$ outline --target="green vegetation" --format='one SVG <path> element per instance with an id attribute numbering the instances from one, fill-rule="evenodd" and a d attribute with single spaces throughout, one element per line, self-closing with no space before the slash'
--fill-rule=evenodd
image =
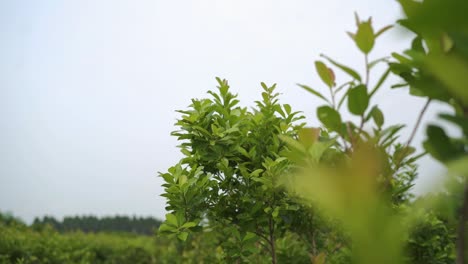
<path id="1" fill-rule="evenodd" d="M 468 77 L 468 2 L 461 0 L 399 0 L 407 17 L 397 22 L 414 33 L 414 39 L 406 51 L 383 58 L 372 58 L 372 52 L 381 35 L 393 27 L 387 25 L 375 31 L 372 19 L 362 20 L 356 15 L 356 31 L 348 34 L 362 56 L 364 72 L 360 72 L 326 55 L 314 63 L 322 84 L 298 85 L 323 102 L 315 111 L 321 127 L 307 127 L 300 112 L 292 111 L 291 105 L 280 103 L 274 85 L 262 84 L 261 100 L 251 109 L 240 106 L 236 95 L 232 93 L 227 81 L 217 78 L 218 90 L 208 92 L 209 98 L 194 99 L 188 109 L 182 110 L 173 135 L 178 138 L 184 159 L 162 174 L 168 213 L 154 238 L 127 234 L 84 234 L 80 232 L 60 234 L 48 226 L 30 228 L 10 217 L 0 217 L 0 262 L 12 263 L 315 263 L 397 264 L 402 263 L 468 263 Z M 387 124 L 384 112 L 374 102 L 374 96 L 384 88 L 407 88 L 411 95 L 423 97 L 427 103 L 420 112 L 408 139 L 401 139 L 401 124 Z M 437 193 L 415 199 L 410 192 L 417 174 L 417 160 L 427 153 L 447 166 L 448 175 Z M 451 106 L 454 112 L 439 114 L 440 118 L 455 125 L 462 132 L 456 137 L 450 136 L 436 123 L 420 128 L 420 121 L 430 103 L 436 100 Z M 418 129 L 426 129 L 423 153 L 417 153 L 412 139 Z M 388 76 L 398 76 L 399 83 L 388 84 Z M 377 64 L 387 66 L 383 72 L 375 72 Z M 334 71 L 341 71 L 345 77 L 340 81 Z M 353 117 L 347 121 L 345 111 Z"/>
<path id="2" fill-rule="evenodd" d="M 154 229 L 159 227 L 161 221 L 150 217 L 135 217 L 119 216 L 98 218 L 94 216 L 83 216 L 65 217 L 63 221 L 59 221 L 53 217 L 46 216 L 41 219 L 39 218 L 34 218 L 33 227 L 37 229 L 45 225 L 49 225 L 61 233 L 73 231 L 92 232 L 124 232 L 145 235 L 154 235 Z"/>
<path id="3" fill-rule="evenodd" d="M 323 54 L 324 61 L 315 61 L 316 70 L 329 96 L 315 86 L 299 85 L 326 103 L 317 108 L 317 117 L 323 126 L 318 128 L 308 127 L 299 121 L 303 118 L 288 105 L 279 103 L 275 87 L 262 84 L 262 98 L 251 111 L 238 106 L 238 101 L 225 80 L 218 79 L 218 91 L 209 91 L 211 98 L 194 100 L 176 124 L 180 128 L 172 134 L 182 142 L 180 148 L 185 157 L 166 173 L 162 173 L 169 213 L 158 231 L 180 242 L 179 253 L 190 252 L 197 238 L 209 235 L 217 247 L 217 263 L 277 263 L 281 262 L 314 263 L 463 263 L 467 263 L 468 185 L 468 96 L 466 87 L 468 72 L 468 21 L 463 10 L 468 10 L 468 4 L 460 0 L 439 1 L 433 0 L 420 1 L 402 0 L 401 5 L 408 17 L 398 22 L 416 35 L 410 49 L 401 54 L 393 52 L 391 58 L 373 59 L 371 53 L 379 36 L 393 27 L 387 26 L 375 31 L 371 19 L 363 21 L 356 15 L 356 31 L 348 34 L 363 56 L 364 74 Z M 385 123 L 385 115 L 372 98 L 384 85 L 391 74 L 401 77 L 402 83 L 392 84 L 392 88 L 409 87 L 411 94 L 427 98 L 427 103 L 421 111 L 409 138 L 402 141 L 400 134 L 403 125 Z M 445 164 L 449 172 L 447 183 L 440 194 L 413 201 L 409 191 L 417 174 L 416 160 L 428 153 Z M 427 126 L 427 138 L 424 143 L 425 153 L 417 153 L 411 143 L 429 103 L 438 100 L 453 107 L 454 113 L 441 113 L 440 117 L 458 126 L 464 135 L 452 139 L 437 123 Z M 379 75 L 373 72 L 375 64 L 385 63 L 388 69 Z M 333 70 L 341 70 L 348 77 L 340 83 Z M 344 105 L 354 119 L 344 121 Z"/>
<path id="4" fill-rule="evenodd" d="M 140 236 L 122 233 L 118 234 L 107 234 L 103 233 L 91 234 L 87 234 L 80 232 L 73 232 L 64 234 L 60 234 L 48 225 L 44 226 L 39 230 L 31 228 L 17 221 L 0 222 L 0 263 L 100 263 L 156 263 L 157 253 L 154 238 L 147 236 Z"/>

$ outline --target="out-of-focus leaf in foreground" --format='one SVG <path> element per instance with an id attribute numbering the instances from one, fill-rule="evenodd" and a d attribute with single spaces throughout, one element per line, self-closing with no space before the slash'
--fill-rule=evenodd
<path id="1" fill-rule="evenodd" d="M 286 186 L 293 192 L 321 208 L 331 216 L 339 220 L 351 236 L 352 242 L 353 262 L 362 264 L 381 263 L 402 263 L 402 241 L 405 231 L 402 222 L 402 217 L 395 212 L 388 201 L 378 190 L 378 178 L 382 170 L 377 151 L 370 145 L 362 144 L 342 166 L 333 166 L 319 165 L 306 167 L 296 174 L 287 178 Z"/>

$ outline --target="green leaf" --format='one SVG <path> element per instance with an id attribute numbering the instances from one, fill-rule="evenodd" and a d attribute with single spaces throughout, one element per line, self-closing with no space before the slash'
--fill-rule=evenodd
<path id="1" fill-rule="evenodd" d="M 403 160 L 414 153 L 415 153 L 416 149 L 413 147 L 409 146 L 405 146 L 401 148 L 398 148 L 393 155 L 393 159 L 395 160 L 397 164 L 401 163 Z"/>
<path id="2" fill-rule="evenodd" d="M 194 222 L 187 222 L 185 223 L 180 227 L 185 228 L 189 228 L 197 226 L 198 225 Z"/>
<path id="3" fill-rule="evenodd" d="M 348 108 L 351 113 L 359 116 L 363 115 L 367 108 L 369 103 L 369 96 L 367 93 L 367 89 L 365 85 L 358 85 L 358 86 L 350 89 L 348 93 Z"/>
<path id="4" fill-rule="evenodd" d="M 305 149 L 303 145 L 297 141 L 292 138 L 288 136 L 283 135 L 279 135 L 279 138 L 283 141 L 288 145 L 288 147 L 292 148 L 296 151 L 303 152 L 305 152 Z"/>
<path id="5" fill-rule="evenodd" d="M 329 106 L 322 106 L 317 109 L 317 116 L 318 118 L 325 126 L 331 130 L 335 131 L 339 131 L 341 127 L 341 117 L 339 113 L 336 110 Z"/>
<path id="6" fill-rule="evenodd" d="M 356 33 L 353 38 L 356 44 L 361 51 L 365 54 L 369 54 L 369 53 L 373 48 L 375 41 L 375 37 L 372 26 L 371 22 L 372 22 L 370 18 L 367 22 L 360 22 Z"/>
<path id="7" fill-rule="evenodd" d="M 291 106 L 288 104 L 284 104 L 283 107 L 287 114 L 290 115 L 291 113 Z"/>
<path id="8" fill-rule="evenodd" d="M 178 182 L 179 186 L 181 186 L 186 183 L 188 178 L 187 177 L 186 175 L 181 175 L 179 178 Z"/>
<path id="9" fill-rule="evenodd" d="M 170 183 L 174 183 L 174 179 L 173 175 L 169 173 L 166 173 L 162 174 L 161 172 L 160 176 L 166 181 L 164 182 Z"/>
<path id="10" fill-rule="evenodd" d="M 257 177 L 265 170 L 261 169 L 258 169 L 256 170 L 251 173 L 250 172 L 250 177 Z"/>
<path id="11" fill-rule="evenodd" d="M 457 158 L 461 153 L 452 143 L 450 139 L 442 128 L 438 126 L 433 125 L 429 125 L 427 129 L 427 133 L 428 139 L 423 143 L 424 147 L 435 159 L 445 162 Z"/>
<path id="12" fill-rule="evenodd" d="M 312 263 L 315 264 L 325 264 L 326 262 L 326 254 L 323 252 L 321 252 L 321 253 L 317 255 L 312 257 Z"/>
<path id="13" fill-rule="evenodd" d="M 173 233 L 177 232 L 177 228 L 167 224 L 163 223 L 164 224 L 161 224 L 159 228 L 159 232 L 166 233 Z"/>
<path id="14" fill-rule="evenodd" d="M 423 38 L 422 40 L 421 36 L 416 36 L 413 40 L 411 44 L 411 48 L 416 51 L 423 53 L 425 53 L 425 49 L 423 43 Z"/>
<path id="15" fill-rule="evenodd" d="M 181 232 L 177 235 L 178 239 L 180 239 L 182 241 L 186 241 L 189 234 L 188 232 Z"/>
<path id="16" fill-rule="evenodd" d="M 279 210 L 280 208 L 279 207 L 275 207 L 274 211 L 272 212 L 272 216 L 273 218 L 277 218 L 279 214 Z"/>
<path id="17" fill-rule="evenodd" d="M 369 97 L 372 97 L 382 85 L 385 81 L 389 75 L 390 71 L 390 69 L 387 69 L 381 77 L 374 88 L 373 89 L 370 94 Z"/>
<path id="18" fill-rule="evenodd" d="M 329 100 L 325 98 L 322 94 L 308 86 L 306 85 L 298 84 L 296 84 L 300 87 L 311 93 L 316 96 L 324 100 L 329 103 L 330 103 Z"/>
<path id="19" fill-rule="evenodd" d="M 380 128 L 384 123 L 384 116 L 381 110 L 376 106 L 371 110 L 371 115 L 376 125 Z"/>
<path id="20" fill-rule="evenodd" d="M 326 59 L 332 64 L 342 70 L 346 73 L 348 74 L 356 80 L 360 82 L 361 82 L 361 76 L 354 70 L 349 67 L 339 63 L 327 56 L 323 54 L 320 55 L 320 56 Z"/>
<path id="21" fill-rule="evenodd" d="M 185 156 L 191 156 L 192 154 L 188 149 L 182 148 L 181 151 Z"/>
<path id="22" fill-rule="evenodd" d="M 369 69 L 371 69 L 376 65 L 381 62 L 387 62 L 389 58 L 387 55 L 386 57 L 384 57 L 371 61 L 368 65 Z"/>
<path id="23" fill-rule="evenodd" d="M 166 214 L 166 219 L 167 223 L 173 226 L 177 227 L 179 226 L 178 223 L 177 218 L 174 214 L 168 213 L 170 214 Z"/>
<path id="24" fill-rule="evenodd" d="M 250 240 L 257 237 L 256 236 L 255 234 L 251 232 L 247 232 L 245 236 L 243 237 L 242 242 L 245 242 Z"/>
<path id="25" fill-rule="evenodd" d="M 395 52 L 392 52 L 391 55 L 401 63 L 403 64 L 410 65 L 412 63 L 411 59 L 408 58 L 402 55 Z"/>
<path id="26" fill-rule="evenodd" d="M 237 151 L 239 151 L 239 153 L 240 153 L 244 156 L 248 158 L 250 158 L 249 154 L 245 149 L 240 146 L 238 146 Z"/>
<path id="27" fill-rule="evenodd" d="M 375 34 L 375 38 L 376 38 L 385 32 L 393 27 L 392 25 L 387 25 L 389 26 L 386 26 L 381 29 Z"/>
<path id="28" fill-rule="evenodd" d="M 320 133 L 320 128 L 301 128 L 298 132 L 298 137 L 300 142 L 302 143 L 307 147 L 311 146 L 314 143 L 318 140 Z"/>
<path id="29" fill-rule="evenodd" d="M 316 70 L 319 76 L 324 83 L 330 88 L 332 88 L 334 85 L 334 75 L 333 73 L 323 62 L 319 61 L 315 61 Z"/>
<path id="30" fill-rule="evenodd" d="M 182 211 L 180 211 L 176 213 L 177 226 L 181 226 L 184 222 L 185 223 L 186 220 L 184 215 Z"/>
<path id="31" fill-rule="evenodd" d="M 335 144 L 336 140 L 334 139 L 323 142 L 319 142 L 315 144 L 310 148 L 309 152 L 311 157 L 314 161 L 318 163 L 321 159 L 326 151 L 330 149 L 333 144 Z"/>
<path id="32" fill-rule="evenodd" d="M 459 126 L 467 136 L 468 134 L 468 117 L 456 116 L 448 114 L 439 114 L 439 117 L 453 123 L 454 124 Z"/>
<path id="33" fill-rule="evenodd" d="M 459 56 L 445 56 L 441 55 L 437 56 L 435 55 L 426 58 L 425 62 L 428 68 L 437 79 L 441 81 L 444 85 L 444 89 L 445 89 L 456 98 L 465 105 L 468 105 L 468 90 L 466 86 L 468 82 L 468 62 L 464 59 Z"/>
<path id="34" fill-rule="evenodd" d="M 229 87 L 227 80 L 223 79 L 221 79 L 218 77 L 216 77 L 216 79 L 218 83 L 218 88 L 223 98 L 225 98 L 228 93 Z"/>

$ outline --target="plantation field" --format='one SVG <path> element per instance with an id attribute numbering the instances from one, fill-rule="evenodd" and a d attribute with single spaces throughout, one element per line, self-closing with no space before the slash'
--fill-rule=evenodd
<path id="1" fill-rule="evenodd" d="M 37 231 L 25 226 L 17 225 L 8 226 L 0 224 L 0 263 L 100 263 L 160 263 L 156 261 L 158 253 L 154 237 L 128 234 L 96 233 L 87 234 L 80 232 L 76 232 L 61 234 L 51 228 L 47 227 Z"/>

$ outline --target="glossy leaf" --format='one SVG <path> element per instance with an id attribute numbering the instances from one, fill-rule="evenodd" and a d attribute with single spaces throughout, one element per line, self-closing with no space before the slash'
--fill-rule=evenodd
<path id="1" fill-rule="evenodd" d="M 166 214 L 166 220 L 168 224 L 173 226 L 177 227 L 179 226 L 178 221 L 175 215 L 173 214 Z"/>
<path id="2" fill-rule="evenodd" d="M 320 128 L 301 128 L 298 133 L 299 141 L 305 145 L 307 147 L 311 146 L 314 143 L 319 140 L 318 139 L 320 134 Z"/>
<path id="3" fill-rule="evenodd" d="M 298 84 L 296 84 L 300 87 L 312 94 L 328 102 L 330 101 L 319 92 L 306 85 Z"/>
<path id="4" fill-rule="evenodd" d="M 384 123 L 384 116 L 381 110 L 376 106 L 371 110 L 371 115 L 376 125 L 380 128 Z"/>
<path id="5" fill-rule="evenodd" d="M 442 128 L 438 126 L 433 125 L 429 125 L 427 129 L 427 133 L 428 139 L 424 142 L 424 146 L 427 151 L 435 158 L 439 160 L 444 162 L 455 159 L 458 156 L 459 152 L 453 145 L 450 139 Z"/>
<path id="6" fill-rule="evenodd" d="M 180 232 L 177 236 L 177 238 L 181 240 L 182 241 L 186 241 L 188 237 L 189 233 L 187 232 Z"/>
<path id="7" fill-rule="evenodd" d="M 379 36 L 388 30 L 394 27 L 391 25 L 387 25 L 389 26 L 386 26 L 381 29 L 377 32 L 375 34 L 375 38 L 379 37 Z"/>
<path id="8" fill-rule="evenodd" d="M 375 87 L 374 87 L 369 95 L 369 97 L 371 97 L 375 94 L 385 81 L 386 80 L 390 73 L 390 69 L 387 69 L 384 73 L 380 78 L 377 83 Z"/>
<path id="9" fill-rule="evenodd" d="M 356 44 L 361 51 L 365 54 L 367 54 L 373 49 L 375 41 L 375 38 L 371 22 L 371 19 L 367 20 L 369 21 L 364 22 L 360 22 L 357 32 L 352 36 Z"/>
<path id="10" fill-rule="evenodd" d="M 317 109 L 317 116 L 320 121 L 329 129 L 334 131 L 338 131 L 340 129 L 341 125 L 341 117 L 339 113 L 336 110 L 329 106 L 322 106 Z"/>
<path id="11" fill-rule="evenodd" d="M 320 55 L 329 61 L 329 62 L 343 71 L 352 77 L 356 80 L 360 82 L 361 82 L 361 76 L 354 70 L 349 67 L 339 63 L 327 56 L 323 54 Z"/>
<path id="12" fill-rule="evenodd" d="M 360 85 L 358 86 L 350 89 L 348 93 L 348 108 L 351 113 L 359 116 L 363 115 L 367 108 L 369 103 L 369 96 L 367 93 L 367 89 L 365 85 Z"/>
<path id="13" fill-rule="evenodd" d="M 320 61 L 316 61 L 315 63 L 316 69 L 317 72 L 322 81 L 330 88 L 334 86 L 334 78 L 335 78 L 333 73 L 324 63 Z"/>

